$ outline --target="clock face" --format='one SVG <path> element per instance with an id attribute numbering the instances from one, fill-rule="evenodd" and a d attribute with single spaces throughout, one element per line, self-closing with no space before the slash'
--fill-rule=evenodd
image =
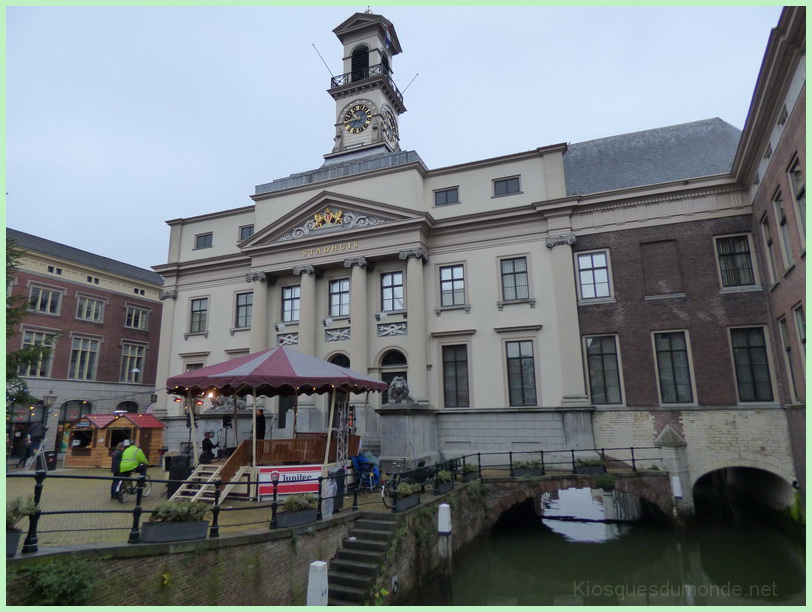
<path id="1" fill-rule="evenodd" d="M 371 124 L 372 114 L 368 107 L 362 104 L 356 104 L 348 109 L 344 115 L 343 120 L 345 128 L 348 132 L 355 134 L 362 132 Z"/>
<path id="2" fill-rule="evenodd" d="M 388 139 L 393 141 L 397 139 L 398 135 L 397 130 L 397 125 L 396 120 L 394 115 L 390 110 L 386 110 L 384 114 L 384 119 L 386 135 Z"/>

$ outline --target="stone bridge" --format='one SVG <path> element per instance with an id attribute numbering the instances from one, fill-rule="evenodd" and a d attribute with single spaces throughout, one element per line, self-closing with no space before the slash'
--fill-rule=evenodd
<path id="1" fill-rule="evenodd" d="M 538 511 L 538 500 L 543 493 L 555 494 L 559 489 L 595 487 L 593 475 L 552 475 L 535 477 L 485 477 L 482 482 L 486 485 L 486 509 L 485 524 L 495 524 L 502 515 L 513 507 L 524 502 L 528 499 L 533 499 Z M 674 501 L 671 491 L 668 474 L 664 472 L 631 472 L 625 473 L 611 472 L 615 478 L 614 490 L 635 495 L 645 500 L 657 508 L 672 521 L 676 518 Z"/>

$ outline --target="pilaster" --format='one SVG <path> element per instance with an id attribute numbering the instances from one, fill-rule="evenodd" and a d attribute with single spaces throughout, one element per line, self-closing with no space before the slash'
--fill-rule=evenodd
<path id="1" fill-rule="evenodd" d="M 399 252 L 399 259 L 407 261 L 406 278 L 406 302 L 408 317 L 408 332 L 407 336 L 408 358 L 408 384 L 411 395 L 419 402 L 428 402 L 427 345 L 427 326 L 425 302 L 425 287 L 423 265 L 429 258 L 427 252 L 423 248 L 412 249 Z"/>

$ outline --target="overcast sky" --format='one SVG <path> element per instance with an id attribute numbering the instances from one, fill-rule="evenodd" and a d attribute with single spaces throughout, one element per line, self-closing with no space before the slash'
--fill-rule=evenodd
<path id="1" fill-rule="evenodd" d="M 335 104 L 328 92 L 330 75 L 342 73 L 342 48 L 332 30 L 355 12 L 367 10 L 362 7 L 11 7 L 7 9 L 7 226 L 145 268 L 166 262 L 169 232 L 165 221 L 249 205 L 255 185 L 320 166 L 333 144 Z M 781 7 L 434 7 L 371 6 L 393 23 L 404 52 L 393 59 L 394 76 L 408 110 L 400 119 L 401 148 L 416 151 L 430 169 L 519 152 L 561 142 L 577 142 L 715 117 L 742 129 L 771 28 L 777 24 Z"/>

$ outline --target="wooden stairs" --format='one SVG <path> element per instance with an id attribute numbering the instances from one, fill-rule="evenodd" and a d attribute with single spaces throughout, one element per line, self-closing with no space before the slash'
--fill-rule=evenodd
<path id="1" fill-rule="evenodd" d="M 377 575 L 398 523 L 390 513 L 378 512 L 362 512 L 361 516 L 350 530 L 340 549 L 329 563 L 328 572 L 328 605 L 362 605 L 368 601 L 371 588 Z"/>
<path id="2" fill-rule="evenodd" d="M 195 470 L 170 498 L 170 500 L 185 499 L 193 501 L 202 501 L 214 504 L 215 498 L 215 483 L 220 479 L 223 466 L 214 464 L 198 465 Z M 245 466 L 241 466 L 229 482 L 224 482 L 220 494 L 219 502 L 222 502 L 230 492 L 238 483 L 249 468 Z"/>

